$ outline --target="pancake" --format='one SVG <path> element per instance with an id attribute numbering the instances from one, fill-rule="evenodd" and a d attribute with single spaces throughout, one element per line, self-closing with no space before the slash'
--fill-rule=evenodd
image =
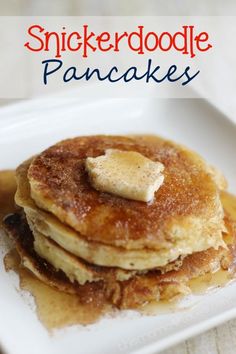
<path id="1" fill-rule="evenodd" d="M 213 248 L 187 256 L 178 270 L 169 271 L 163 274 L 157 270 L 150 271 L 144 274 L 136 274 L 128 280 L 120 281 L 115 280 L 114 277 L 108 277 L 98 281 L 81 285 L 75 281 L 71 282 L 68 276 L 65 272 L 58 270 L 43 258 L 38 255 L 33 247 L 34 239 L 24 216 L 18 214 L 14 214 L 7 217 L 4 221 L 4 226 L 6 231 L 15 242 L 17 250 L 20 255 L 24 266 L 30 270 L 40 279 L 47 284 L 65 292 L 72 293 L 76 293 L 82 296 L 88 291 L 97 291 L 102 289 L 107 299 L 116 306 L 120 308 L 136 308 L 149 301 L 156 300 L 169 300 L 178 296 L 187 295 L 190 291 L 188 282 L 192 279 L 210 272 L 214 272 L 220 268 L 227 269 L 233 262 L 235 250 L 235 236 L 236 224 L 227 217 L 226 223 L 229 234 L 227 238 L 228 247 L 219 247 L 218 251 Z"/>
<path id="2" fill-rule="evenodd" d="M 17 189 L 15 197 L 16 204 L 21 208 L 16 213 L 6 217 L 3 224 L 6 231 L 13 240 L 24 266 L 43 282 L 65 293 L 75 294 L 89 302 L 92 294 L 99 294 L 118 308 L 130 309 L 139 307 L 150 301 L 168 300 L 191 293 L 189 281 L 208 273 L 213 273 L 222 268 L 229 271 L 234 262 L 236 246 L 236 224 L 223 208 L 220 196 L 220 190 L 226 188 L 227 184 L 223 176 L 195 153 L 184 147 L 158 137 L 136 136 L 123 137 L 115 136 L 89 136 L 62 141 L 20 165 L 16 170 Z M 89 178 L 85 165 L 86 157 L 97 157 L 103 155 L 109 149 L 138 152 L 150 160 L 164 164 L 162 183 L 156 192 L 152 201 L 147 203 L 123 198 L 116 195 L 98 191 Z M 120 180 L 120 174 L 117 182 L 121 181 L 127 191 L 129 187 L 129 179 Z M 114 181 L 111 177 L 112 189 L 112 194 L 116 191 Z M 113 166 L 113 172 L 116 173 L 117 161 Z M 108 179 L 113 175 L 108 169 Z M 146 183 L 142 192 L 145 195 Z M 146 172 L 150 177 L 150 168 Z M 136 168 L 142 168 L 141 163 Z"/>
<path id="3" fill-rule="evenodd" d="M 66 251 L 53 241 L 43 235 L 34 228 L 33 234 L 34 238 L 34 248 L 37 254 L 48 261 L 52 265 L 57 269 L 61 269 L 67 276 L 71 282 L 77 281 L 81 286 L 87 282 L 92 282 L 107 279 L 112 279 L 122 281 L 126 280 L 132 277 L 136 272 L 134 271 L 126 271 L 120 268 L 116 268 L 108 267 L 107 268 L 89 264 L 77 257 Z"/>
<path id="4" fill-rule="evenodd" d="M 164 267 L 169 263 L 169 270 L 172 266 L 176 268 L 175 260 L 188 254 L 212 247 L 217 247 L 222 244 L 222 240 L 221 231 L 217 238 L 215 237 L 203 237 L 196 239 L 196 234 L 189 234 L 187 239 L 180 239 L 175 243 L 170 251 L 169 247 L 157 250 L 147 249 L 149 248 L 142 249 L 128 250 L 122 247 L 117 247 L 97 242 L 90 241 L 82 235 L 60 221 L 52 214 L 38 208 L 36 204 L 30 195 L 30 186 L 27 178 L 27 174 L 31 161 L 31 159 L 19 166 L 16 172 L 17 184 L 17 192 L 15 198 L 17 204 L 23 208 L 33 231 L 34 227 L 42 234 L 50 238 L 63 248 L 73 254 L 86 260 L 87 262 L 102 266 L 118 267 L 129 270 L 145 270 L 160 267 Z"/>
<path id="5" fill-rule="evenodd" d="M 124 281 L 131 278 L 136 274 L 144 274 L 148 272 L 148 270 L 126 270 L 116 267 L 105 267 L 92 264 L 87 262 L 80 258 L 75 256 L 58 245 L 58 244 L 42 234 L 32 225 L 31 221 L 27 218 L 28 225 L 29 225 L 34 238 L 33 246 L 37 254 L 46 260 L 57 269 L 62 270 L 72 282 L 76 281 L 82 285 L 88 282 L 92 282 L 102 280 L 113 280 Z M 181 266 L 183 262 L 183 258 L 182 257 L 170 263 L 163 267 L 155 268 L 163 274 L 171 270 L 178 270 Z"/>
<path id="6" fill-rule="evenodd" d="M 160 138 L 150 139 L 141 136 L 133 137 L 105 136 L 91 136 L 71 139 L 63 141 L 46 150 L 35 158 L 31 164 L 28 173 L 31 191 L 31 195 L 38 207 L 53 214 L 62 222 L 70 226 L 90 241 L 124 248 L 129 250 L 133 249 L 169 250 L 169 256 L 173 261 L 172 254 L 173 250 L 177 259 L 181 253 L 187 254 L 213 247 L 217 248 L 222 245 L 223 211 L 220 200 L 218 188 L 205 162 L 196 154 L 180 146 Z M 105 150 L 110 148 L 128 151 L 137 151 L 152 160 L 161 162 L 165 166 L 164 175 L 164 183 L 155 194 L 154 200 L 150 203 L 139 202 L 96 191 L 89 182 L 84 165 L 86 157 L 96 157 L 104 154 Z M 183 248 L 186 241 L 187 247 Z"/>
<path id="7" fill-rule="evenodd" d="M 65 273 L 60 270 L 56 270 L 52 265 L 38 255 L 35 251 L 33 245 L 34 239 L 27 223 L 23 215 L 17 213 L 15 214 L 11 214 L 6 217 L 3 222 L 3 226 L 5 230 L 14 243 L 17 251 L 21 259 L 21 265 L 29 270 L 39 279 L 46 284 L 55 288 L 63 292 L 72 294 L 79 293 L 83 294 L 83 289 L 91 288 L 91 291 L 95 291 L 104 285 L 100 282 L 87 283 L 81 287 L 77 282 L 72 283 L 65 274 Z"/>

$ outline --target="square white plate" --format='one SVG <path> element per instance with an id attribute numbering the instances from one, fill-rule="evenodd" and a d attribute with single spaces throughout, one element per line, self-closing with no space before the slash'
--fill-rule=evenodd
<path id="1" fill-rule="evenodd" d="M 230 184 L 230 190 L 236 194 L 236 164 L 235 160 L 236 142 L 236 126 L 205 101 L 200 99 L 183 99 L 179 100 L 157 99 L 148 100 L 136 99 L 82 100 L 73 98 L 57 99 L 50 98 L 7 107 L 0 110 L 0 169 L 13 168 L 26 158 L 61 139 L 77 135 L 107 133 L 111 134 L 142 133 L 158 134 L 184 144 L 198 152 L 224 172 Z M 182 305 L 186 310 L 152 316 L 142 316 L 132 311 L 123 312 L 113 318 L 104 318 L 98 323 L 87 327 L 75 326 L 57 331 L 50 336 L 38 320 L 34 311 L 28 304 L 30 297 L 17 292 L 17 276 L 5 272 L 2 261 L 3 249 L 0 256 L 0 344 L 8 354 L 58 354 L 143 353 L 155 353 L 189 337 L 236 316 L 236 282 L 216 291 L 210 292 L 202 296 L 193 296 L 183 301 Z"/>

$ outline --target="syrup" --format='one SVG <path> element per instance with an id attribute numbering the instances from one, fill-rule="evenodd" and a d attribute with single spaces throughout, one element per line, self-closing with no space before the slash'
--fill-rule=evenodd
<path id="1" fill-rule="evenodd" d="M 4 263 L 6 271 L 13 270 L 20 275 L 20 289 L 28 291 L 34 296 L 38 316 L 44 326 L 50 330 L 54 328 L 59 328 L 76 324 L 82 324 L 84 325 L 96 322 L 102 315 L 111 311 L 111 307 L 101 296 L 88 294 L 90 301 L 82 303 L 78 295 L 68 294 L 59 291 L 45 284 L 39 280 L 29 271 L 25 268 L 21 266 L 20 258 L 15 249 L 11 249 L 6 255 L 4 259 Z M 16 185 L 13 171 L 4 171 L 0 173 L 0 216 L 1 220 L 6 215 L 15 211 L 14 198 L 16 187 Z M 86 297 L 86 293 L 82 296 Z"/>
<path id="2" fill-rule="evenodd" d="M 30 292 L 33 296 L 35 300 L 38 316 L 44 326 L 50 330 L 76 324 L 82 324 L 84 325 L 96 322 L 103 315 L 111 312 L 111 307 L 103 297 L 89 293 L 90 301 L 82 303 L 78 295 L 67 294 L 59 291 L 45 284 L 39 280 L 29 271 L 21 265 L 20 258 L 17 252 L 13 249 L 7 253 L 4 259 L 5 268 L 7 271 L 13 270 L 19 274 L 20 280 L 20 288 Z M 0 173 L 0 223 L 4 215 L 15 211 L 14 198 L 16 187 L 14 175 L 14 171 L 4 171 Z M 232 280 L 232 275 L 227 271 L 219 270 L 213 274 L 207 274 L 189 282 L 189 286 L 194 294 L 200 294 L 204 293 L 210 289 L 224 286 Z M 170 302 L 165 301 L 153 302 L 140 308 L 140 312 L 149 315 L 172 312 L 178 310 L 178 300 Z M 232 218 L 236 221 L 236 197 L 223 191 L 221 197 L 226 210 Z M 82 295 L 86 298 L 86 293 Z"/>
<path id="3" fill-rule="evenodd" d="M 15 211 L 14 195 L 16 190 L 15 174 L 14 171 L 8 170 L 4 171 L 1 171 L 0 174 L 0 225 L 2 221 L 2 220 L 6 215 Z"/>

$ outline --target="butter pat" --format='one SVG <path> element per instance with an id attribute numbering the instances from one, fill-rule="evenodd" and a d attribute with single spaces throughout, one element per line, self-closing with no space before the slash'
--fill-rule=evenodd
<path id="1" fill-rule="evenodd" d="M 161 172 L 164 170 L 164 165 L 159 162 L 155 162 L 147 158 L 138 152 L 130 151 L 123 151 L 115 149 L 107 149 L 104 155 L 94 158 L 88 157 L 85 163 L 87 171 L 89 175 L 90 181 L 94 188 L 100 191 L 111 193 L 124 198 L 147 202 L 151 201 L 154 197 L 154 193 L 160 188 L 164 180 L 164 176 Z"/>

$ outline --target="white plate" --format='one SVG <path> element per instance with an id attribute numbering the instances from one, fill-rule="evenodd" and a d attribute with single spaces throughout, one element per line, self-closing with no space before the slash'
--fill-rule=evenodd
<path id="1" fill-rule="evenodd" d="M 113 134 L 136 133 L 146 133 L 159 134 L 186 145 L 203 155 L 210 163 L 214 164 L 224 172 L 230 184 L 230 190 L 236 194 L 236 165 L 235 161 L 236 141 L 236 126 L 206 102 L 200 99 L 176 100 L 159 99 L 147 100 L 134 99 L 82 100 L 70 99 L 48 99 L 19 104 L 0 110 L 0 169 L 13 168 L 24 159 L 63 138 L 77 135 L 107 133 Z M 0 343 L 8 354 L 62 354 L 139 353 L 155 353 L 189 337 L 197 334 L 236 316 L 236 282 L 223 288 L 201 296 L 193 296 L 183 301 L 182 305 L 189 309 L 153 316 L 141 316 L 131 311 L 121 313 L 113 318 L 104 318 L 99 323 L 86 327 L 75 326 L 58 331 L 53 335 L 49 335 L 37 318 L 36 314 L 28 304 L 30 300 L 17 291 L 17 280 L 15 275 L 6 273 L 2 264 L 2 251 L 0 257 Z"/>

